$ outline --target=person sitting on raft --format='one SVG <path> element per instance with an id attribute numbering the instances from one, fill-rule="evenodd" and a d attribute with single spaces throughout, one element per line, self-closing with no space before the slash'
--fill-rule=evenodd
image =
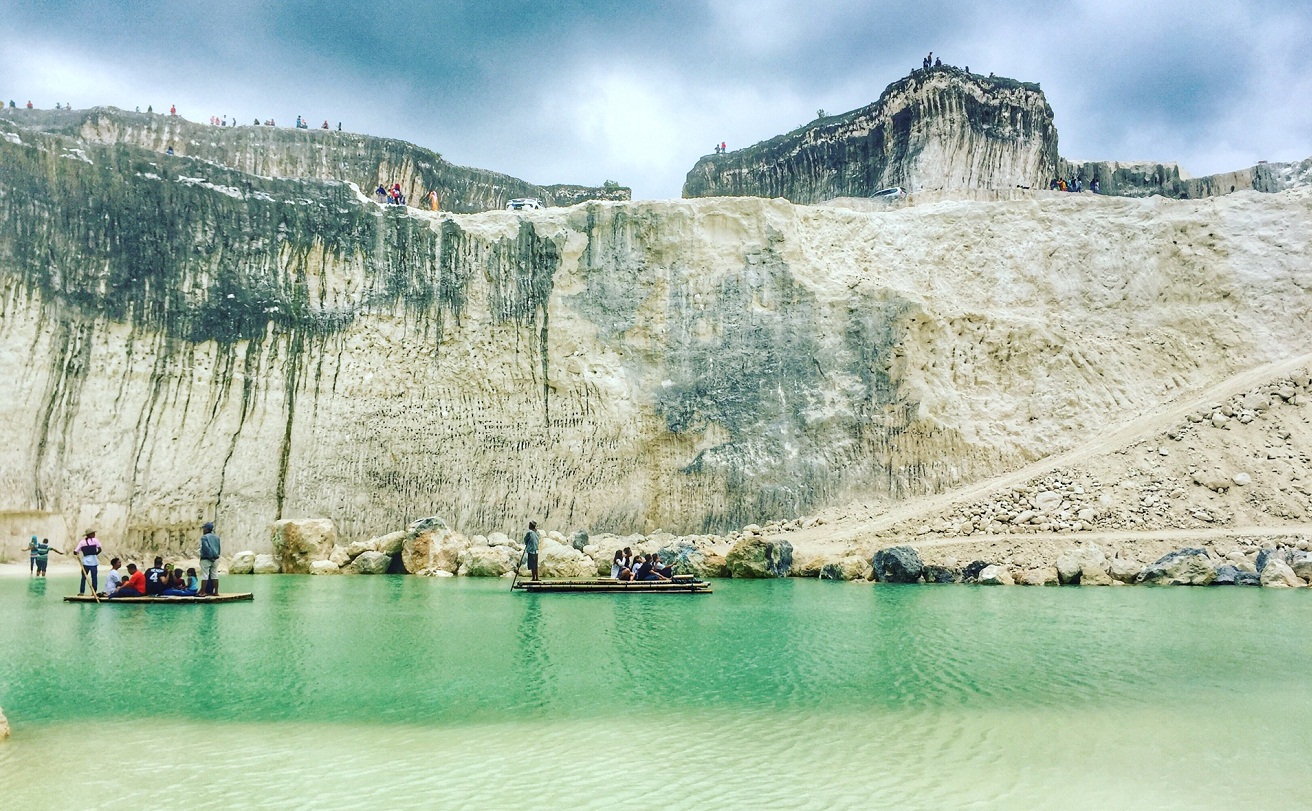
<path id="1" fill-rule="evenodd" d="M 124 577 L 120 570 L 121 560 L 116 557 L 111 559 L 110 563 L 111 567 L 107 575 L 106 590 L 100 594 L 106 596 L 112 593 L 121 587 L 124 582 Z"/>
<path id="2" fill-rule="evenodd" d="M 106 598 L 135 597 L 141 597 L 145 595 L 146 584 L 145 575 L 137 567 L 135 563 L 129 563 L 127 567 L 128 577 L 123 586 L 108 594 Z"/>
<path id="3" fill-rule="evenodd" d="M 154 566 L 145 571 L 145 596 L 159 596 L 168 586 L 168 571 L 163 565 L 163 558 L 157 555 L 154 560 Z"/>
<path id="4" fill-rule="evenodd" d="M 184 579 L 182 568 L 176 568 L 169 587 L 162 592 L 162 596 L 177 597 L 196 597 L 199 591 L 199 581 L 194 568 L 189 568 Z"/>
<path id="5" fill-rule="evenodd" d="M 663 581 L 671 579 L 673 573 L 671 568 L 667 566 L 662 568 L 659 553 L 652 553 L 648 557 L 646 562 L 639 567 L 637 579 L 641 581 Z"/>
<path id="6" fill-rule="evenodd" d="M 620 579 L 620 574 L 626 567 L 623 550 L 617 550 L 614 554 L 611 569 L 611 579 Z"/>

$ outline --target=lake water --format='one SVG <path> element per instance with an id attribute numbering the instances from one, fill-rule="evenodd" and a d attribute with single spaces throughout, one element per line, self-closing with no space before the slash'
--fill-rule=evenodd
<path id="1" fill-rule="evenodd" d="M 899 587 L 801 581 L 721 582 L 710 596 L 510 594 L 504 582 L 396 577 L 227 577 L 223 589 L 255 591 L 255 603 L 212 606 L 83 606 L 59 602 L 77 582 L 0 579 L 0 701 L 16 733 L 0 750 L 0 806 L 7 809 L 122 808 L 430 809 L 801 808 L 1309 808 L 1312 794 L 1312 593 L 1252 589 Z"/>

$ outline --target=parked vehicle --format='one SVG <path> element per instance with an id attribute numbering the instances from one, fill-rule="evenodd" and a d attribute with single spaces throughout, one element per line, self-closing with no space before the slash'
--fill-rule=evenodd
<path id="1" fill-rule="evenodd" d="M 545 208 L 541 200 L 536 198 L 516 198 L 509 201 L 507 205 L 507 210 L 517 211 L 518 210 L 532 210 Z"/>
<path id="2" fill-rule="evenodd" d="M 872 199 L 888 199 L 890 200 L 902 198 L 905 194 L 903 189 L 899 187 L 890 187 L 878 191 L 869 196 Z"/>

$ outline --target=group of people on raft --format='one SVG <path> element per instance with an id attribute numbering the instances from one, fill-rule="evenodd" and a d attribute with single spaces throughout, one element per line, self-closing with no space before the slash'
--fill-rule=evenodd
<path id="1" fill-rule="evenodd" d="M 135 563 L 129 562 L 124 572 L 120 557 L 111 558 L 104 591 L 99 590 L 99 558 L 104 550 L 94 530 L 88 530 L 71 553 L 78 558 L 81 571 L 79 594 L 85 594 L 89 582 L 93 592 L 108 599 L 127 597 L 181 597 L 218 596 L 217 566 L 221 551 L 221 540 L 214 532 L 214 525 L 208 522 L 203 525 L 199 551 L 199 570 L 165 565 L 163 556 L 156 556 L 152 567 L 141 571 Z M 34 535 L 28 547 L 36 576 L 45 576 L 49 553 L 66 554 L 52 546 L 46 538 L 39 543 Z"/>
<path id="2" fill-rule="evenodd" d="M 669 581 L 675 576 L 671 566 L 663 565 L 658 552 L 645 555 L 639 554 L 634 556 L 629 547 L 616 551 L 612 561 L 611 578 L 620 581 Z"/>

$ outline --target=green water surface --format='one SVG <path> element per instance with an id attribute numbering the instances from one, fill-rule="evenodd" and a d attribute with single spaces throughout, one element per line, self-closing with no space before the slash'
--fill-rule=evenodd
<path id="1" fill-rule="evenodd" d="M 76 606 L 59 600 L 76 582 L 0 579 L 0 701 L 16 733 L 0 750 L 0 805 L 7 808 L 122 807 L 151 807 L 155 782 L 180 787 L 190 807 L 351 808 L 680 808 L 1094 808 L 1309 807 L 1312 745 L 1312 593 L 1241 589 L 1054 589 L 877 586 L 800 581 L 722 582 L 711 595 L 511 595 L 503 581 L 288 576 L 224 578 L 223 589 L 255 591 L 255 603 L 211 606 Z M 96 753 L 93 768 L 66 770 L 88 748 Z"/>

